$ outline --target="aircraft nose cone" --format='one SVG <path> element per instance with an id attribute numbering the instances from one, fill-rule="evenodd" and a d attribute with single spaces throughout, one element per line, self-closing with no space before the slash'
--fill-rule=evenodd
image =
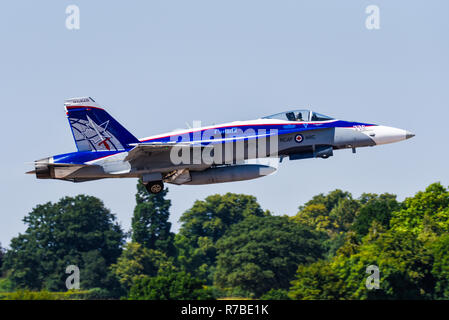
<path id="1" fill-rule="evenodd" d="M 371 137 L 377 145 L 392 143 L 405 140 L 410 138 L 414 136 L 414 134 L 408 131 L 402 129 L 391 127 L 379 125 L 371 129 L 370 133 L 372 133 Z"/>
<path id="2" fill-rule="evenodd" d="M 406 131 L 406 139 L 409 139 L 415 136 L 415 134 L 409 131 Z"/>

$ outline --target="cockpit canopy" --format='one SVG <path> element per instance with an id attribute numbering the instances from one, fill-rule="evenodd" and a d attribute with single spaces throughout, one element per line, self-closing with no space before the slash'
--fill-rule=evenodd
<path id="1" fill-rule="evenodd" d="M 268 116 L 262 118 L 267 119 L 276 119 L 292 121 L 324 121 L 333 120 L 334 118 L 314 112 L 310 110 L 293 110 L 291 111 L 283 112 Z"/>

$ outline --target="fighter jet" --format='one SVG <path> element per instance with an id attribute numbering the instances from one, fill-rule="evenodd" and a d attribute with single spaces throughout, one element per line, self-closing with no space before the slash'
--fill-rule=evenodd
<path id="1" fill-rule="evenodd" d="M 355 153 L 357 148 L 391 143 L 409 139 L 415 135 L 411 132 L 396 128 L 367 123 L 340 120 L 308 110 L 296 110 L 279 113 L 253 120 L 237 121 L 210 126 L 201 126 L 138 139 L 113 118 L 90 97 L 67 99 L 64 105 L 76 146 L 77 152 L 56 155 L 35 161 L 35 170 L 26 173 L 35 174 L 38 179 L 55 179 L 76 182 L 81 182 L 106 178 L 141 178 L 150 194 L 162 192 L 165 183 L 181 185 L 194 185 L 220 183 L 253 179 L 273 173 L 277 167 L 253 162 L 259 159 L 274 159 L 281 163 L 284 158 L 291 160 L 314 158 L 330 158 L 335 150 L 350 149 Z"/>

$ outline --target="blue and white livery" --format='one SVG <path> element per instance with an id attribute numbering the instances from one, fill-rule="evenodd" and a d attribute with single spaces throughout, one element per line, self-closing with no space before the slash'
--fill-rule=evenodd
<path id="1" fill-rule="evenodd" d="M 248 161 L 264 158 L 288 159 L 327 158 L 333 155 L 334 150 L 350 148 L 355 152 L 356 148 L 391 143 L 411 138 L 415 135 L 405 130 L 367 123 L 339 120 L 308 110 L 295 110 L 247 121 L 238 121 L 217 125 L 187 129 L 138 139 L 113 118 L 90 97 L 67 99 L 65 105 L 67 116 L 77 148 L 76 152 L 61 154 L 35 161 L 35 170 L 30 172 L 41 179 L 55 179 L 79 182 L 107 178 L 141 178 L 151 193 L 159 193 L 163 188 L 163 183 L 182 184 L 205 184 L 247 180 L 273 173 L 277 168 L 259 164 L 249 164 Z"/>

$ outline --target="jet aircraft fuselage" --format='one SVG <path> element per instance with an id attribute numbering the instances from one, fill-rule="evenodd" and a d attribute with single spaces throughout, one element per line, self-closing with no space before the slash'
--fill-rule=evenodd
<path id="1" fill-rule="evenodd" d="M 368 123 L 339 120 L 308 110 L 293 110 L 249 121 L 236 121 L 218 125 L 193 128 L 137 139 L 114 119 L 90 97 L 67 99 L 65 105 L 69 121 L 78 151 L 65 154 L 61 154 L 35 161 L 35 170 L 29 173 L 35 173 L 38 178 L 49 178 L 79 182 L 105 178 L 122 178 L 126 177 L 141 178 L 150 192 L 157 193 L 163 189 L 163 182 L 178 184 L 203 184 L 249 180 L 273 173 L 277 168 L 265 164 L 251 163 L 258 159 L 288 159 L 292 160 L 312 158 L 329 158 L 337 150 L 350 148 L 354 153 L 357 148 L 397 142 L 411 138 L 415 135 L 405 130 Z"/>

